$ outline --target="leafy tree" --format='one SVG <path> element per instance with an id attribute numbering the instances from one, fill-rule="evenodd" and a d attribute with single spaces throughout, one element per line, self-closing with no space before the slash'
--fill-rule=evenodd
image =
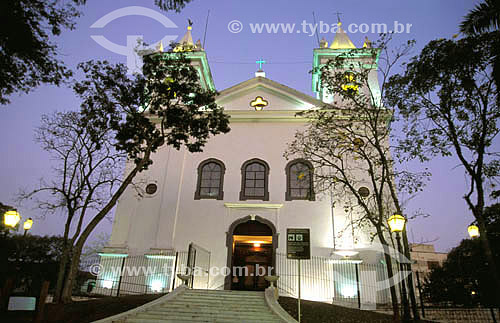
<path id="1" fill-rule="evenodd" d="M 485 1 L 479 4 L 465 16 L 464 20 L 460 23 L 460 30 L 468 35 L 479 34 L 494 30 L 498 30 L 499 26 L 500 16 L 500 2 L 493 0 L 483 0 Z"/>
<path id="2" fill-rule="evenodd" d="M 285 157 L 289 158 L 297 156 L 311 162 L 315 170 L 315 190 L 319 192 L 331 192 L 338 203 L 342 203 L 347 212 L 358 214 L 351 226 L 366 228 L 385 248 L 385 260 L 389 277 L 393 277 L 393 268 L 389 248 L 391 241 L 387 224 L 388 218 L 395 212 L 403 212 L 398 192 L 404 191 L 413 194 L 421 189 L 426 174 L 413 174 L 395 169 L 395 163 L 391 156 L 391 121 L 394 113 L 381 103 L 385 95 L 385 84 L 394 65 L 408 54 L 414 42 L 410 42 L 394 51 L 389 50 L 387 44 L 391 39 L 391 35 L 385 35 L 373 48 L 355 49 L 338 55 L 321 68 L 321 83 L 333 97 L 334 102 L 321 108 L 305 111 L 300 115 L 310 120 L 306 128 L 297 132 L 293 141 L 289 145 Z M 394 316 L 398 315 L 398 302 L 394 282 L 390 288 Z M 380 85 L 374 81 L 374 73 L 378 73 L 373 64 L 378 60 L 382 61 L 379 71 L 381 78 Z M 361 190 L 362 186 L 369 190 Z"/>
<path id="3" fill-rule="evenodd" d="M 71 73 L 57 57 L 57 46 L 49 37 L 59 35 L 63 29 L 73 29 L 75 18 L 80 15 L 76 8 L 80 1 L 34 0 L 13 0 L 0 2 L 0 13 L 4 27 L 0 32 L 0 104 L 9 104 L 9 95 L 16 92 L 23 92 L 27 93 L 42 83 L 60 85 Z"/>
<path id="4" fill-rule="evenodd" d="M 70 1 L 56 0 L 9 0 L 0 2 L 0 16 L 4 27 L 0 32 L 0 104 L 8 104 L 10 95 L 17 92 L 27 93 L 42 83 L 58 85 L 62 84 L 72 73 L 57 56 L 58 52 L 57 44 L 52 41 L 51 37 L 60 35 L 64 29 L 73 30 L 76 18 L 80 16 L 79 6 L 85 4 L 87 0 L 74 0 Z M 155 0 L 154 3 L 163 11 L 173 10 L 178 12 L 193 0 Z"/>
<path id="5" fill-rule="evenodd" d="M 107 203 L 116 187 L 121 184 L 122 166 L 127 154 L 117 152 L 113 146 L 113 132 L 109 128 L 97 133 L 90 133 L 78 112 L 59 112 L 51 115 L 42 115 L 42 125 L 37 129 L 35 140 L 45 150 L 49 152 L 56 163 L 53 167 L 54 175 L 51 180 L 42 179 L 38 189 L 20 195 L 24 199 L 34 199 L 35 203 L 44 214 L 48 214 L 58 211 L 62 211 L 66 218 L 63 236 L 64 241 L 59 269 L 60 274 L 56 286 L 56 300 L 60 297 L 64 280 L 67 275 L 66 270 L 75 242 L 81 233 L 88 213 L 97 210 Z"/>
<path id="6" fill-rule="evenodd" d="M 492 76 L 497 86 L 497 104 L 500 103 L 500 97 L 498 94 L 500 82 L 500 58 L 498 54 L 500 51 L 500 34 L 499 30 L 500 8 L 500 2 L 497 0 L 485 0 L 468 13 L 460 25 L 460 30 L 468 36 L 474 36 L 493 31 L 497 31 L 492 34 L 495 39 L 491 48 L 492 52 L 491 53 L 493 61 Z"/>
<path id="7" fill-rule="evenodd" d="M 473 37 L 469 37 L 457 40 L 449 40 L 443 39 L 432 41 L 424 47 L 421 53 L 410 61 L 403 74 L 391 77 L 387 91 L 389 105 L 398 108 L 405 123 L 404 127 L 405 139 L 400 142 L 400 151 L 410 157 L 425 161 L 437 155 L 446 156 L 455 156 L 463 167 L 469 183 L 468 192 L 463 196 L 477 222 L 481 233 L 481 239 L 490 268 L 492 282 L 500 289 L 497 267 L 490 246 L 484 214 L 485 199 L 487 198 L 486 183 L 498 180 L 500 168 L 499 152 L 495 143 L 499 129 L 500 110 L 495 99 L 495 83 L 489 72 L 492 66 L 493 56 L 492 48 L 496 40 L 494 34 L 488 33 Z"/>
<path id="8" fill-rule="evenodd" d="M 447 258 L 442 267 L 437 267 L 432 270 L 426 280 L 424 287 L 424 295 L 429 302 L 436 303 L 451 303 L 455 305 L 461 305 L 470 306 L 480 304 L 487 306 L 494 306 L 495 286 L 491 283 L 491 279 L 488 267 L 488 262 L 479 239 L 465 239 L 449 253 Z M 500 221 L 500 204 L 495 204 L 484 209 L 485 216 L 490 240 L 494 249 L 494 255 L 497 261 L 500 260 Z"/>
<path id="9" fill-rule="evenodd" d="M 13 208 L 9 207 L 11 206 L 5 205 L 0 202 L 0 222 L 1 220 L 0 227 L 0 236 L 3 236 L 8 235 L 9 231 L 9 229 L 5 226 L 3 216 L 4 218 L 4 213 Z"/>
<path id="10" fill-rule="evenodd" d="M 186 4 L 190 3 L 193 0 L 155 0 L 155 5 L 156 5 L 161 9 L 165 11 L 173 10 L 174 11 L 179 12 L 184 8 Z"/>
<path id="11" fill-rule="evenodd" d="M 51 286 L 54 286 L 57 277 L 58 265 L 64 242 L 62 237 L 54 236 L 38 236 L 29 234 L 25 236 L 19 235 L 0 236 L 0 244 L 2 247 L 0 250 L 0 282 L 9 277 L 16 277 L 16 286 L 24 285 L 30 295 L 36 295 L 40 288 L 43 281 L 47 280 L 51 282 Z"/>
<path id="12" fill-rule="evenodd" d="M 71 295 L 83 247 L 89 235 L 114 206 L 127 187 L 132 184 L 136 175 L 145 170 L 153 163 L 152 155 L 163 145 L 169 145 L 179 149 L 184 146 L 189 152 L 200 152 L 210 136 L 229 131 L 228 118 L 215 102 L 216 93 L 202 88 L 199 81 L 197 72 L 183 53 L 152 53 L 144 58 L 144 75 L 127 76 L 126 66 L 92 61 L 78 65 L 85 75 L 84 79 L 74 83 L 74 91 L 82 100 L 81 111 L 77 113 L 62 114 L 60 118 L 50 119 L 40 128 L 38 137 L 44 148 L 56 157 L 55 180 L 50 183 L 42 182 L 41 187 L 32 193 L 51 192 L 51 197 L 41 199 L 39 205 L 49 211 L 61 210 L 66 216 L 65 238 L 68 243 L 66 253 L 68 257 L 66 270 L 61 270 L 63 282 L 55 292 L 62 302 L 71 302 Z M 128 160 L 123 178 L 116 173 L 120 168 L 115 166 L 126 156 Z M 69 234 L 73 224 L 76 229 Z"/>
<path id="13" fill-rule="evenodd" d="M 500 202 L 492 205 L 485 208 L 484 213 L 485 221 L 488 228 L 488 233 L 490 238 L 500 242 Z M 497 257 L 500 250 L 500 244 L 496 243 L 493 243 L 493 247 L 496 252 Z"/>

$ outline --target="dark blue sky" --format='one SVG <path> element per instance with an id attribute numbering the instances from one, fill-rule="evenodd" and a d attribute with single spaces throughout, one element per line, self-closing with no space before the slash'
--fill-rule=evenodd
<path id="1" fill-rule="evenodd" d="M 188 17 L 193 21 L 193 39 L 202 39 L 208 9 L 210 14 L 205 46 L 217 90 L 221 90 L 252 77 L 256 69 L 255 59 L 264 58 L 268 63 L 264 68 L 269 78 L 311 95 L 311 81 L 312 51 L 317 45 L 316 38 L 303 33 L 251 33 L 250 23 L 283 23 L 296 24 L 296 28 L 302 28 L 302 22 L 313 23 L 312 11 L 316 11 L 316 21 L 331 24 L 338 22 L 335 12 L 340 12 L 344 27 L 352 23 L 360 24 L 386 23 L 391 30 L 395 21 L 412 25 L 410 33 L 398 35 L 395 44 L 414 38 L 417 42 L 415 54 L 430 40 L 438 38 L 449 38 L 458 32 L 458 25 L 464 15 L 477 3 L 469 0 L 442 0 L 402 1 L 394 0 L 372 1 L 295 1 L 287 0 L 261 1 L 209 1 L 195 0 L 180 13 L 162 13 L 176 24 L 178 28 L 167 28 L 151 18 L 140 16 L 127 16 L 115 20 L 102 29 L 88 28 L 97 20 L 111 11 L 128 6 L 144 6 L 159 11 L 153 4 L 153 0 L 133 1 L 105 1 L 89 0 L 83 11 L 75 30 L 66 32 L 54 40 L 60 46 L 61 58 L 73 69 L 78 62 L 93 59 L 104 59 L 114 62 L 126 63 L 125 57 L 107 50 L 96 43 L 90 36 L 101 34 L 116 44 L 125 45 L 127 35 L 144 35 L 145 42 L 152 43 L 167 35 L 184 35 Z M 27 95 L 13 96 L 11 105 L 0 107 L 0 131 L 2 158 L 0 169 L 0 202 L 15 205 L 15 196 L 20 188 L 34 188 L 42 176 L 50 176 L 50 161 L 47 156 L 33 141 L 33 129 L 39 125 L 41 115 L 57 110 L 75 109 L 79 104 L 69 89 L 44 86 Z M 473 220 L 462 197 L 465 191 L 465 177 L 455 158 L 433 160 L 427 165 L 433 174 L 432 180 L 424 192 L 409 202 L 407 206 L 409 211 L 420 209 L 431 216 L 417 219 L 409 224 L 410 239 L 418 242 L 434 240 L 437 248 L 444 251 L 454 246 L 466 236 L 466 226 Z M 64 220 L 60 217 L 55 216 L 45 219 L 35 219 L 33 234 L 58 234 L 62 232 Z M 23 218 L 31 217 L 36 218 L 40 215 L 27 204 L 19 208 Z M 228 32 L 228 23 L 233 20 L 242 21 L 243 30 L 239 33 Z M 356 46 L 361 47 L 365 34 L 360 33 L 348 34 Z M 104 221 L 97 230 L 110 232 L 112 221 Z M 324 36 L 329 43 L 333 40 L 334 34 L 325 32 Z M 421 168 L 420 164 L 412 162 L 408 169 Z M 376 34 L 367 34 L 370 39 L 376 38 Z"/>

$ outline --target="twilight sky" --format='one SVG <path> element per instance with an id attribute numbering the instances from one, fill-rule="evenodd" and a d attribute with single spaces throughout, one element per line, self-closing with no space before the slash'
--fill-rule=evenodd
<path id="1" fill-rule="evenodd" d="M 351 23 L 359 24 L 386 23 L 390 31 L 395 21 L 405 24 L 412 24 L 410 32 L 396 35 L 394 45 L 414 38 L 417 42 L 415 54 L 429 41 L 438 38 L 449 38 L 458 32 L 458 25 L 462 18 L 478 1 L 462 0 L 439 0 L 405 1 L 391 0 L 369 1 L 354 0 L 348 1 L 292 0 L 256 1 L 209 1 L 195 0 L 180 13 L 164 13 L 155 7 L 152 0 L 136 0 L 106 1 L 89 0 L 83 11 L 75 30 L 66 32 L 54 40 L 60 47 L 61 58 L 73 69 L 78 62 L 94 59 L 104 59 L 118 63 L 126 63 L 126 57 L 103 48 L 92 39 L 90 35 L 102 35 L 117 45 L 126 46 L 127 35 L 143 35 L 145 43 L 153 43 L 168 35 L 181 37 L 185 32 L 188 17 L 193 21 L 193 38 L 203 40 L 207 11 L 210 11 L 205 47 L 216 87 L 219 91 L 253 77 L 257 66 L 254 62 L 261 57 L 268 62 L 263 66 L 267 77 L 303 92 L 312 95 L 311 86 L 312 49 L 317 46 L 316 36 L 312 36 L 309 27 L 303 32 L 303 22 L 313 24 L 312 11 L 316 13 L 316 22 L 331 25 L 337 22 L 336 12 L 340 11 L 344 29 Z M 13 95 L 9 106 L 0 106 L 0 148 L 3 153 L 0 165 L 0 202 L 16 206 L 15 197 L 20 188 L 35 188 L 40 178 L 50 176 L 50 159 L 33 140 L 34 128 L 39 125 L 41 115 L 51 112 L 78 108 L 78 102 L 69 89 L 50 86 L 42 86 L 27 95 Z M 434 240 L 437 250 L 447 251 L 466 237 L 466 228 L 473 219 L 462 197 L 465 191 L 465 177 L 455 158 L 434 160 L 426 165 L 433 174 L 432 180 L 422 193 L 407 203 L 409 213 L 419 209 L 431 216 L 410 221 L 408 228 L 410 240 L 418 242 Z M 171 20 L 178 28 L 166 28 L 157 20 L 143 16 L 125 16 L 112 21 L 100 29 L 89 27 L 98 19 L 115 10 L 129 6 L 140 6 L 152 9 Z M 32 234 L 62 234 L 64 219 L 56 215 L 39 220 L 40 213 L 27 203 L 18 208 L 24 220 L 29 217 L 35 218 Z M 295 24 L 295 32 L 252 33 L 251 23 L 276 23 Z M 347 33 L 357 47 L 361 47 L 365 34 L 371 39 L 377 38 L 375 33 Z M 242 30 L 238 34 L 228 31 L 228 23 L 234 20 L 241 21 Z M 98 232 L 111 232 L 111 221 L 103 221 L 98 228 Z M 320 34 L 320 38 L 324 36 L 330 44 L 335 34 L 328 32 Z M 408 170 L 424 167 L 418 163 L 408 164 Z"/>

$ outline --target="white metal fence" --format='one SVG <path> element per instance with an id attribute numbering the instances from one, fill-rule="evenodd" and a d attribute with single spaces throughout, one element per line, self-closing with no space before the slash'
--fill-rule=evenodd
<path id="1" fill-rule="evenodd" d="M 301 284 L 302 298 L 312 300 L 338 303 L 344 305 L 356 307 L 373 307 L 377 304 L 386 304 L 390 302 L 390 294 L 383 281 L 387 280 L 387 272 L 385 264 L 369 264 L 344 261 L 333 261 L 331 258 L 312 256 L 310 260 L 301 260 Z M 281 295 L 293 297 L 298 297 L 298 260 L 287 259 L 286 254 L 276 253 L 276 271 L 279 276 L 278 287 Z M 393 271 L 397 272 L 396 265 Z"/>

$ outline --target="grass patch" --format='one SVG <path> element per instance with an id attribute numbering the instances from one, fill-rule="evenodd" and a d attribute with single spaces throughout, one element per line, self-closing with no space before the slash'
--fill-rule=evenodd
<path id="1" fill-rule="evenodd" d="M 366 311 L 339 306 L 320 302 L 302 300 L 301 305 L 302 323 L 353 323 L 368 322 L 372 323 L 385 322 L 393 322 L 393 317 L 391 315 L 370 311 Z M 278 302 L 293 318 L 298 319 L 297 310 L 297 299 L 289 297 L 280 297 Z M 430 322 L 428 321 L 418 321 L 421 322 Z"/>
<path id="2" fill-rule="evenodd" d="M 117 297 L 107 297 L 86 301 L 80 301 L 67 304 L 46 304 L 43 323 L 86 323 L 112 316 L 137 307 L 158 298 L 165 294 L 150 294 L 146 295 L 136 295 Z M 1 322 L 18 323 L 32 322 L 33 313 L 27 312 L 19 312 L 9 312 L 1 316 L 6 320 Z"/>

